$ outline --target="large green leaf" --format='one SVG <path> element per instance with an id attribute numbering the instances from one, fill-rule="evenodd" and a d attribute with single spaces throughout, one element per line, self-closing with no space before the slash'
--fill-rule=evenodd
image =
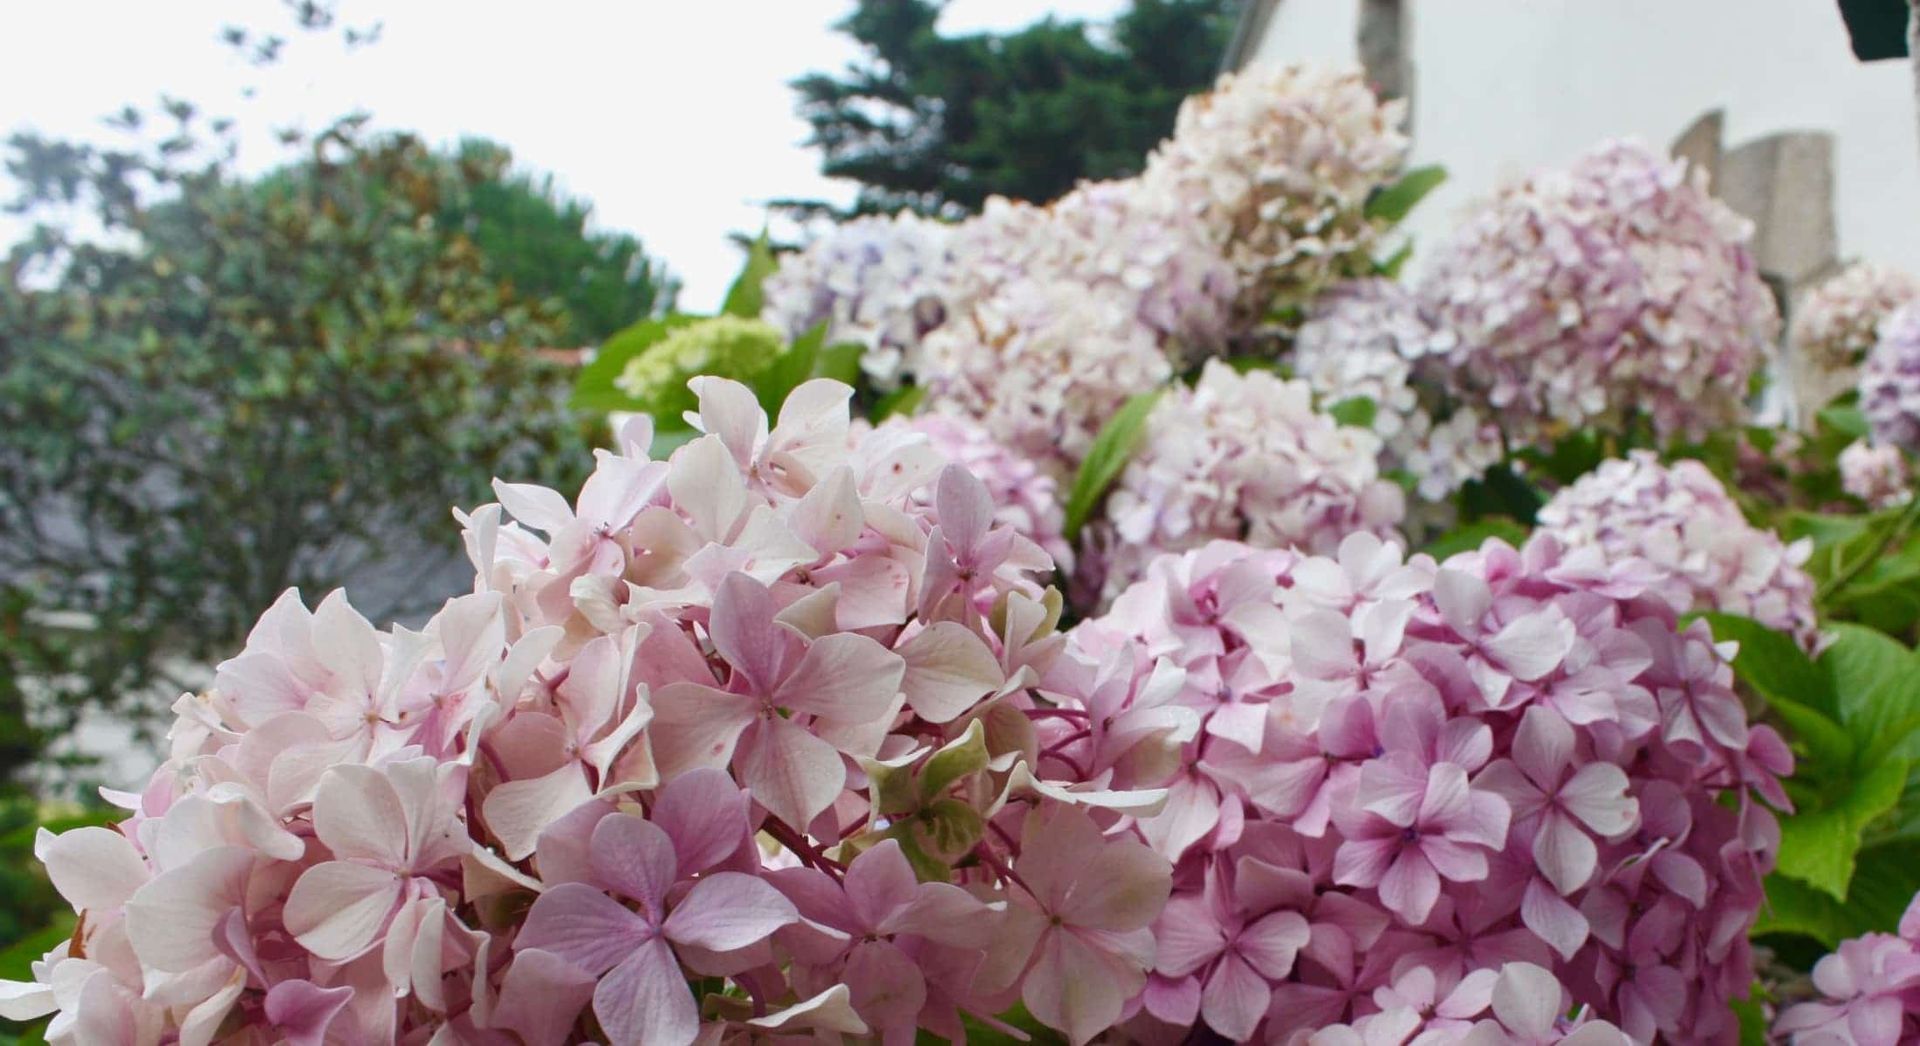
<path id="1" fill-rule="evenodd" d="M 767 233 L 763 230 L 761 234 L 749 247 L 743 268 L 729 288 L 721 312 L 745 318 L 758 318 L 762 312 L 764 280 L 778 268 L 778 260 L 771 248 Z"/>
<path id="2" fill-rule="evenodd" d="M 1065 534 L 1070 541 L 1074 539 L 1104 494 L 1146 435 L 1148 420 L 1161 395 L 1160 389 L 1134 396 L 1109 419 L 1097 435 L 1075 478 L 1065 509 Z"/>
<path id="3" fill-rule="evenodd" d="M 904 386 L 879 398 L 871 412 L 871 420 L 876 424 L 894 415 L 909 417 L 915 412 L 926 394 L 926 388 L 922 386 Z"/>
<path id="4" fill-rule="evenodd" d="M 1831 948 L 1843 940 L 1871 931 L 1892 932 L 1920 887 L 1920 840 L 1902 839 L 1869 845 L 1859 851 L 1848 896 L 1844 902 L 1799 881 L 1776 874 L 1766 881 L 1767 904 L 1761 909 L 1753 934 L 1792 933 L 1813 937 Z"/>
<path id="5" fill-rule="evenodd" d="M 1828 806 L 1796 813 L 1781 820 L 1781 838 L 1777 874 L 1802 881 L 1842 902 L 1847 901 L 1864 829 L 1896 806 L 1906 783 L 1908 764 L 1903 760 L 1887 759 L 1859 776 L 1844 793 L 1833 797 Z"/>
<path id="6" fill-rule="evenodd" d="M 777 418 L 781 406 L 793 389 L 813 376 L 824 340 L 825 324 L 816 326 L 793 341 L 752 383 L 757 399 L 770 418 Z"/>
<path id="7" fill-rule="evenodd" d="M 1823 629 L 1833 638 L 1817 662 L 1836 701 L 1839 720 L 1856 742 L 1860 769 L 1871 770 L 1883 757 L 1912 758 L 1920 735 L 1920 661 L 1905 645 L 1873 629 L 1847 623 L 1835 623 Z"/>
<path id="8" fill-rule="evenodd" d="M 1358 396 L 1342 400 L 1327 407 L 1327 413 L 1340 425 L 1366 428 L 1372 425 L 1377 413 L 1377 406 L 1370 397 Z"/>
<path id="9" fill-rule="evenodd" d="M 1434 165 L 1410 169 L 1396 182 L 1379 190 L 1366 202 L 1365 213 L 1368 218 L 1393 223 L 1403 220 L 1422 199 L 1446 180 L 1447 173 L 1444 167 Z"/>

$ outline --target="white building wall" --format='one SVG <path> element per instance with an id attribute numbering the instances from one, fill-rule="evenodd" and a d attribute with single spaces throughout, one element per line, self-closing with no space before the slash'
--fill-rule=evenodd
<path id="1" fill-rule="evenodd" d="M 1836 3 L 1824 0 L 1409 0 L 1415 110 L 1413 163 L 1443 163 L 1451 176 L 1409 219 L 1417 270 L 1422 250 L 1453 225 L 1461 209 L 1504 179 L 1543 165 L 1563 163 L 1605 137 L 1636 136 L 1662 149 L 1709 108 L 1725 109 L 1727 147 L 1780 130 L 1824 130 L 1835 135 L 1835 192 L 1840 258 L 1868 258 L 1920 272 L 1920 158 L 1911 67 L 1900 59 L 1864 64 L 1853 58 Z M 1251 60 L 1258 63 L 1320 58 L 1354 61 L 1358 0 L 1281 0 Z"/>

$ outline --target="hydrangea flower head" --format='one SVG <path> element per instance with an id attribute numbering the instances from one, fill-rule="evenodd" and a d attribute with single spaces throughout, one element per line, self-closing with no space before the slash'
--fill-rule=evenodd
<path id="1" fill-rule="evenodd" d="M 1698 439 L 1743 417 L 1749 377 L 1764 363 L 1779 327 L 1778 311 L 1748 248 L 1752 226 L 1709 195 L 1699 174 L 1634 142 L 1611 142 L 1582 155 L 1570 168 L 1545 170 L 1505 187 L 1463 224 L 1433 257 L 1418 290 L 1459 342 L 1445 360 L 1456 396 L 1500 419 L 1503 429 L 1521 443 L 1549 440 L 1562 430 L 1590 425 L 1617 426 L 1630 414 L 1644 412 L 1660 436 Z"/>
<path id="2" fill-rule="evenodd" d="M 1312 389 L 1302 380 L 1285 380 L 1261 369 L 1242 374 L 1218 360 L 1208 362 L 1193 388 L 1173 388 L 1156 405 L 1148 421 L 1146 437 L 1108 493 L 1102 517 L 1089 524 L 1079 581 L 1104 603 L 1140 576 L 1155 555 L 1197 548 L 1216 539 L 1242 540 L 1261 547 L 1330 551 L 1350 532 L 1392 535 L 1405 509 L 1401 490 L 1379 476 L 1378 438 L 1367 430 L 1342 425 L 1314 409 Z"/>
<path id="3" fill-rule="evenodd" d="M 891 391 L 917 371 L 919 340 L 945 319 L 953 269 L 949 246 L 950 226 L 904 211 L 893 216 L 865 216 L 837 226 L 800 251 L 785 257 L 764 283 L 762 318 L 793 340 L 824 324 L 827 344 L 856 343 L 864 347 L 860 368 L 876 390 Z"/>
<path id="4" fill-rule="evenodd" d="M 1860 408 L 1868 418 L 1874 442 L 1900 448 L 1909 452 L 1920 451 L 1920 301 L 1895 310 L 1883 319 L 1878 330 L 1878 337 L 1860 369 L 1858 384 Z"/>
<path id="5" fill-rule="evenodd" d="M 1364 213 L 1368 195 L 1396 177 L 1410 144 L 1402 129 L 1406 105 L 1378 100 L 1358 68 L 1282 64 L 1223 74 L 1213 91 L 1191 97 L 1180 107 L 1173 134 L 1150 157 L 1140 181 L 1185 221 L 1195 223 L 1240 274 L 1242 323 L 1259 323 L 1275 304 L 1301 305 L 1332 280 L 1366 270 L 1379 231 Z"/>
<path id="6" fill-rule="evenodd" d="M 1876 342 L 1879 323 L 1902 306 L 1920 298 L 1920 279 L 1895 268 L 1858 262 L 1804 292 L 1794 303 L 1787 337 L 1792 356 L 1795 397 L 1804 411 L 1814 411 L 1856 384 L 1858 367 Z"/>
<path id="7" fill-rule="evenodd" d="M 1806 539 L 1785 545 L 1776 534 L 1750 525 L 1721 484 L 1702 463 L 1688 459 L 1664 466 L 1651 451 L 1637 450 L 1622 459 L 1610 459 L 1551 498 L 1538 514 L 1539 527 L 1569 547 L 1598 546 L 1610 556 L 1643 558 L 1679 583 L 1673 598 L 1703 610 L 1710 609 L 1751 617 L 1766 627 L 1793 635 L 1810 648 L 1817 642 L 1812 580 L 1803 567 L 1812 547 Z"/>
<path id="8" fill-rule="evenodd" d="M 1909 467 L 1905 455 L 1896 447 L 1874 443 L 1863 439 L 1848 445 L 1839 455 L 1838 464 L 1844 491 L 1875 508 L 1887 508 L 1907 501 L 1912 495 Z"/>

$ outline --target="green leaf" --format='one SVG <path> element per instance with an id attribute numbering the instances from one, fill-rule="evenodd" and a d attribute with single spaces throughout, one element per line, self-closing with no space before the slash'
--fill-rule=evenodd
<path id="1" fill-rule="evenodd" d="M 974 847 L 985 831 L 985 821 L 974 807 L 959 799 L 948 798 L 938 800 L 924 807 L 905 821 L 915 842 L 926 854 L 949 863 L 963 856 Z"/>
<path id="2" fill-rule="evenodd" d="M 1075 540 L 1081 528 L 1146 434 L 1146 423 L 1161 394 L 1160 389 L 1134 396 L 1109 419 L 1097 435 L 1075 478 L 1065 509 L 1065 535 L 1069 541 Z"/>
<path id="3" fill-rule="evenodd" d="M 1740 646 L 1732 664 L 1736 675 L 1769 703 L 1787 702 L 1809 708 L 1830 719 L 1839 715 L 1828 673 L 1814 663 L 1792 638 L 1768 628 L 1749 618 L 1723 612 L 1706 612 L 1691 616 L 1707 621 L 1716 641 L 1736 641 Z"/>
<path id="4" fill-rule="evenodd" d="M 1460 504 L 1467 520 L 1472 521 L 1488 516 L 1505 515 L 1529 527 L 1546 498 L 1535 484 L 1515 470 L 1511 464 L 1503 462 L 1486 470 L 1480 478 L 1468 481 L 1459 495 Z"/>
<path id="5" fill-rule="evenodd" d="M 985 769 L 989 761 L 983 726 L 979 719 L 972 720 L 963 734 L 940 749 L 929 758 L 921 773 L 919 784 L 919 798 L 923 803 L 941 796 L 955 781 Z"/>
<path id="6" fill-rule="evenodd" d="M 1422 550 L 1440 561 L 1461 552 L 1477 550 L 1488 540 L 1497 538 L 1517 548 L 1526 541 L 1528 531 L 1522 525 L 1505 516 L 1489 516 L 1457 527 L 1434 539 Z"/>
<path id="7" fill-rule="evenodd" d="M 1739 1046 L 1765 1046 L 1769 1043 L 1767 1015 L 1759 997 L 1763 987 L 1757 983 L 1749 989 L 1748 998 L 1731 1000 L 1731 1007 L 1739 1021 Z"/>
<path id="8" fill-rule="evenodd" d="M 811 377 L 831 379 L 852 386 L 857 386 L 861 373 L 859 363 L 865 352 L 865 347 L 857 343 L 842 342 L 826 346 L 819 354 Z"/>
<path id="9" fill-rule="evenodd" d="M 1392 254 L 1383 260 L 1375 261 L 1374 268 L 1376 274 L 1388 279 L 1397 279 L 1413 252 L 1413 243 L 1411 237 Z"/>
<path id="10" fill-rule="evenodd" d="M 1337 422 L 1342 425 L 1366 428 L 1371 427 L 1377 412 L 1376 404 L 1370 397 L 1357 396 L 1339 401 L 1327 409 L 1327 413 Z"/>
<path id="11" fill-rule="evenodd" d="M 1403 220 L 1422 199 L 1446 180 L 1447 173 L 1444 167 L 1435 165 L 1410 169 L 1394 183 L 1378 191 L 1367 201 L 1365 212 L 1366 218 L 1393 223 Z"/>
<path id="12" fill-rule="evenodd" d="M 911 417 L 925 397 L 927 389 L 923 386 L 904 386 L 881 397 L 876 403 L 871 413 L 871 420 L 876 424 L 894 415 Z"/>
<path id="13" fill-rule="evenodd" d="M 728 290 L 722 309 L 723 313 L 746 318 L 758 318 L 762 312 L 763 298 L 763 284 L 766 278 L 778 268 L 778 261 L 771 248 L 767 232 L 763 229 L 759 237 L 749 246 L 744 266 Z"/>
<path id="14" fill-rule="evenodd" d="M 0 979 L 31 982 L 35 979 L 30 967 L 54 947 L 71 937 L 77 919 L 71 912 L 56 912 L 49 924 L 12 943 L 0 952 Z"/>
<path id="15" fill-rule="evenodd" d="M 1870 432 L 1870 426 L 1864 414 L 1857 406 L 1845 405 L 1836 405 L 1826 407 L 1818 412 L 1817 419 L 1823 425 L 1843 435 L 1853 439 L 1866 438 Z"/>
<path id="16" fill-rule="evenodd" d="M 1781 840 L 1777 866 L 1778 873 L 1817 888 L 1838 901 L 1846 902 L 1865 828 L 1897 805 L 1906 781 L 1908 763 L 1899 759 L 1888 759 L 1855 780 L 1851 789 L 1834 799 L 1828 808 L 1800 812 L 1781 820 Z"/>
<path id="17" fill-rule="evenodd" d="M 569 404 L 576 410 L 604 412 L 632 409 L 636 402 L 633 396 L 614 385 L 629 361 L 676 329 L 698 321 L 701 317 L 678 314 L 658 319 L 643 320 L 611 335 L 597 350 L 592 361 L 582 367 L 575 381 Z"/>
<path id="18" fill-rule="evenodd" d="M 757 399 L 770 418 L 777 418 L 780 409 L 791 392 L 813 375 L 824 339 L 826 326 L 822 323 L 809 330 L 791 343 L 752 383 Z"/>
<path id="19" fill-rule="evenodd" d="M 1794 933 L 1811 937 L 1832 948 L 1842 940 L 1873 931 L 1892 932 L 1915 895 L 1920 892 L 1920 840 L 1900 839 L 1870 845 L 1859 850 L 1848 896 L 1844 903 L 1803 883 L 1777 874 L 1769 876 L 1766 882 L 1767 904 L 1762 907 L 1752 934 Z"/>
<path id="20" fill-rule="evenodd" d="M 1834 623 L 1823 629 L 1833 638 L 1817 663 L 1827 678 L 1830 692 L 1835 696 L 1839 720 L 1857 744 L 1860 768 L 1870 771 L 1879 760 L 1888 756 L 1908 758 L 1914 756 L 1915 733 L 1920 729 L 1920 662 L 1906 646 L 1878 631 L 1851 623 Z"/>

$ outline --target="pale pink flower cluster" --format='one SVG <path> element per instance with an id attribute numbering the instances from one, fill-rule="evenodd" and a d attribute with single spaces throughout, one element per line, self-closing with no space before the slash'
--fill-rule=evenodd
<path id="1" fill-rule="evenodd" d="M 1398 176 L 1410 143 L 1403 130 L 1405 102 L 1381 102 L 1356 66 L 1266 65 L 1222 76 L 1213 91 L 1188 98 L 1180 109 L 1173 134 L 1152 155 L 1140 179 L 1184 219 L 1196 224 L 1239 273 L 1241 322 L 1246 325 L 1263 323 L 1275 306 L 1302 306 L 1331 281 L 1368 270 L 1379 229 L 1364 213 L 1369 195 Z"/>
<path id="2" fill-rule="evenodd" d="M 1509 436 L 1522 443 L 1549 442 L 1567 428 L 1623 425 L 1628 417 L 1644 413 L 1659 436 L 1699 439 L 1744 417 L 1749 379 L 1765 361 L 1778 330 L 1778 311 L 1748 248 L 1752 225 L 1709 195 L 1700 174 L 1635 142 L 1609 142 L 1585 154 L 1569 168 L 1545 170 L 1506 187 L 1461 226 L 1433 257 L 1418 291 L 1459 340 L 1445 360 L 1455 395 L 1496 417 Z"/>
<path id="3" fill-rule="evenodd" d="M 1028 459 L 1016 454 L 993 440 L 981 426 L 960 417 L 930 413 L 910 418 L 889 419 L 886 426 L 923 434 L 943 460 L 961 466 L 986 486 L 995 506 L 994 521 L 1039 544 L 1061 570 L 1072 571 L 1073 552 L 1063 536 L 1064 512 L 1058 482 Z M 923 495 L 921 503 L 931 504 Z"/>
<path id="4" fill-rule="evenodd" d="M 1193 549 L 1220 538 L 1243 540 L 1258 547 L 1330 552 L 1346 534 L 1358 532 L 1391 536 L 1404 515 L 1404 492 L 1378 473 L 1379 438 L 1365 429 L 1343 425 L 1314 408 L 1312 389 L 1303 381 L 1282 379 L 1265 369 L 1240 373 L 1228 364 L 1213 359 L 1191 389 L 1180 385 L 1168 391 L 1149 416 L 1146 435 L 1107 495 L 1101 515 L 1084 530 L 1078 584 L 1102 606 L 1139 577 L 1156 555 Z"/>
<path id="5" fill-rule="evenodd" d="M 1011 283 L 996 293 L 961 305 L 924 341 L 921 381 L 927 391 L 923 410 L 972 418 L 1000 443 L 1029 458 L 1055 477 L 1070 478 L 1105 422 L 1133 396 L 1162 386 L 1172 377 L 1172 366 L 1149 328 L 1139 322 L 1135 297 L 1111 287 L 1093 288 L 1063 279 Z"/>
<path id="6" fill-rule="evenodd" d="M 1674 601 L 1697 610 L 1715 610 L 1746 616 L 1769 628 L 1791 635 L 1810 649 L 1818 644 L 1818 628 L 1813 601 L 1815 586 L 1803 566 L 1812 552 L 1809 538 L 1785 545 L 1774 532 L 1750 525 L 1718 479 L 1700 462 L 1688 459 L 1664 466 L 1652 451 L 1636 450 L 1623 459 L 1611 459 L 1556 494 L 1538 511 L 1538 528 L 1570 547 L 1597 546 L 1611 556 L 1631 556 L 1647 560 L 1672 579 Z"/>
<path id="7" fill-rule="evenodd" d="M 1886 508 L 1903 503 L 1912 497 L 1910 473 L 1905 456 L 1898 448 L 1874 443 L 1867 440 L 1856 440 L 1842 451 L 1838 459 L 1843 491 L 1875 508 Z"/>
<path id="8" fill-rule="evenodd" d="M 1871 933 L 1841 942 L 1837 950 L 1815 964 L 1811 981 L 1823 998 L 1790 1006 L 1779 1015 L 1772 1030 L 1793 1046 L 1826 1046 L 1833 1043 L 1849 1046 L 1893 1046 L 1920 1040 L 1920 898 L 1915 899 L 1902 917 L 1897 934 Z"/>
<path id="9" fill-rule="evenodd" d="M 1181 1042 L 1200 1022 L 1231 1041 L 1298 1042 L 1324 1028 L 1369 1025 L 1361 1041 L 1404 1042 L 1385 1031 L 1415 1017 L 1440 1038 L 1492 1015 L 1514 1040 L 1489 1027 L 1468 1041 L 1559 1041 L 1557 991 L 1521 1006 L 1488 984 L 1537 995 L 1541 978 L 1509 964 L 1544 968 L 1574 1001 L 1636 1041 L 1720 1042 L 1734 1031 L 1729 999 L 1746 994 L 1753 977 L 1747 937 L 1778 842 L 1778 822 L 1754 794 L 1781 809 L 1792 755 L 1771 728 L 1747 723 L 1726 656 L 1703 621 L 1680 627 L 1677 607 L 1660 597 L 1654 566 L 1535 538 L 1519 551 L 1495 541 L 1441 563 L 1359 533 L 1326 558 L 1220 542 L 1157 561 L 1105 616 L 1080 625 L 1053 674 L 1103 672 L 1058 688 L 1089 694 L 1084 713 L 1040 721 L 1041 768 L 1099 775 L 1111 787 L 1168 787 L 1164 810 L 1133 817 L 1138 833 L 1174 866 L 1172 897 L 1157 924 L 1153 972 L 1128 1032 L 1143 1043 Z M 1598 1024 L 1570 1041 L 1619 1041 Z"/>
<path id="10" fill-rule="evenodd" d="M 1081 1045 L 1114 1023 L 1146 981 L 1171 874 L 1167 858 L 1116 830 L 1122 817 L 1152 815 L 1166 793 L 1062 772 L 1040 749 L 1041 710 L 1094 699 L 1042 685 L 1062 651 L 1058 597 L 1033 582 L 1052 565 L 1032 541 L 996 523 L 987 488 L 904 427 L 851 431 L 847 386 L 816 380 L 795 390 L 772 425 L 744 385 L 697 378 L 699 438 L 655 461 L 644 419 L 598 465 L 576 500 L 543 488 L 497 483 L 499 502 L 462 515 L 477 585 L 418 630 L 377 631 L 336 593 L 311 611 L 291 592 L 266 614 L 208 691 L 180 699 L 168 761 L 137 794 L 113 794 L 130 813 L 119 825 L 41 836 L 37 848 L 55 885 L 82 915 L 76 933 L 35 965 L 35 981 L 0 985 L 0 1017 L 52 1015 L 52 1043 L 609 1043 L 624 1046 L 763 1041 L 912 1040 L 917 1027 L 959 1042 L 963 1011 L 987 1021 L 1016 1002 Z"/>
<path id="11" fill-rule="evenodd" d="M 1584 1007 L 1571 1014 L 1565 989 L 1551 972 L 1533 963 L 1514 961 L 1496 969 L 1483 967 L 1465 976 L 1451 991 L 1441 994 L 1433 972 L 1423 967 L 1412 967 L 1373 995 L 1379 1010 L 1350 1024 L 1334 1025 L 1316 1032 L 1307 1041 L 1309 1046 L 1376 1046 L 1387 1043 L 1438 1046 L 1626 1046 L 1634 1042 L 1611 1023 L 1592 1019 Z"/>
<path id="12" fill-rule="evenodd" d="M 1880 323 L 1877 340 L 1861 366 L 1858 387 L 1860 408 L 1869 422 L 1874 442 L 1894 446 L 1910 452 L 1920 452 L 1920 301 L 1894 311 Z"/>
<path id="13" fill-rule="evenodd" d="M 1034 280 L 1062 280 L 1133 302 L 1136 316 L 1170 355 L 1193 358 L 1217 352 L 1227 335 L 1230 310 L 1239 287 L 1238 275 L 1214 247 L 1183 222 L 1138 179 L 1084 183 L 1045 207 L 994 196 L 979 215 L 959 225 L 953 239 L 955 297 L 964 301 L 988 297 L 1011 285 Z"/>
<path id="14" fill-rule="evenodd" d="M 764 282 L 762 318 L 793 340 L 824 324 L 826 343 L 857 343 L 866 348 L 859 365 L 874 388 L 889 392 L 911 378 L 917 367 L 920 339 L 945 319 L 953 267 L 949 244 L 951 229 L 942 223 L 903 211 L 895 216 L 865 216 L 837 226 L 799 252 L 782 257 L 778 269 Z"/>
<path id="15" fill-rule="evenodd" d="M 1471 407 L 1446 402 L 1445 361 L 1457 341 L 1403 284 L 1377 277 L 1341 282 L 1315 300 L 1294 339 L 1291 360 L 1294 374 L 1309 383 L 1323 406 L 1363 397 L 1376 407 L 1372 428 L 1383 440 L 1382 468 L 1409 474 L 1421 499 L 1439 502 L 1501 460 L 1504 451 L 1498 427 Z"/>
<path id="16" fill-rule="evenodd" d="M 1920 298 L 1920 279 L 1895 268 L 1858 262 L 1803 293 L 1794 304 L 1787 335 L 1792 357 L 1795 396 L 1804 410 L 1816 410 L 1855 385 L 1858 367 L 1875 342 L 1878 326 L 1885 317 L 1907 303 Z"/>

